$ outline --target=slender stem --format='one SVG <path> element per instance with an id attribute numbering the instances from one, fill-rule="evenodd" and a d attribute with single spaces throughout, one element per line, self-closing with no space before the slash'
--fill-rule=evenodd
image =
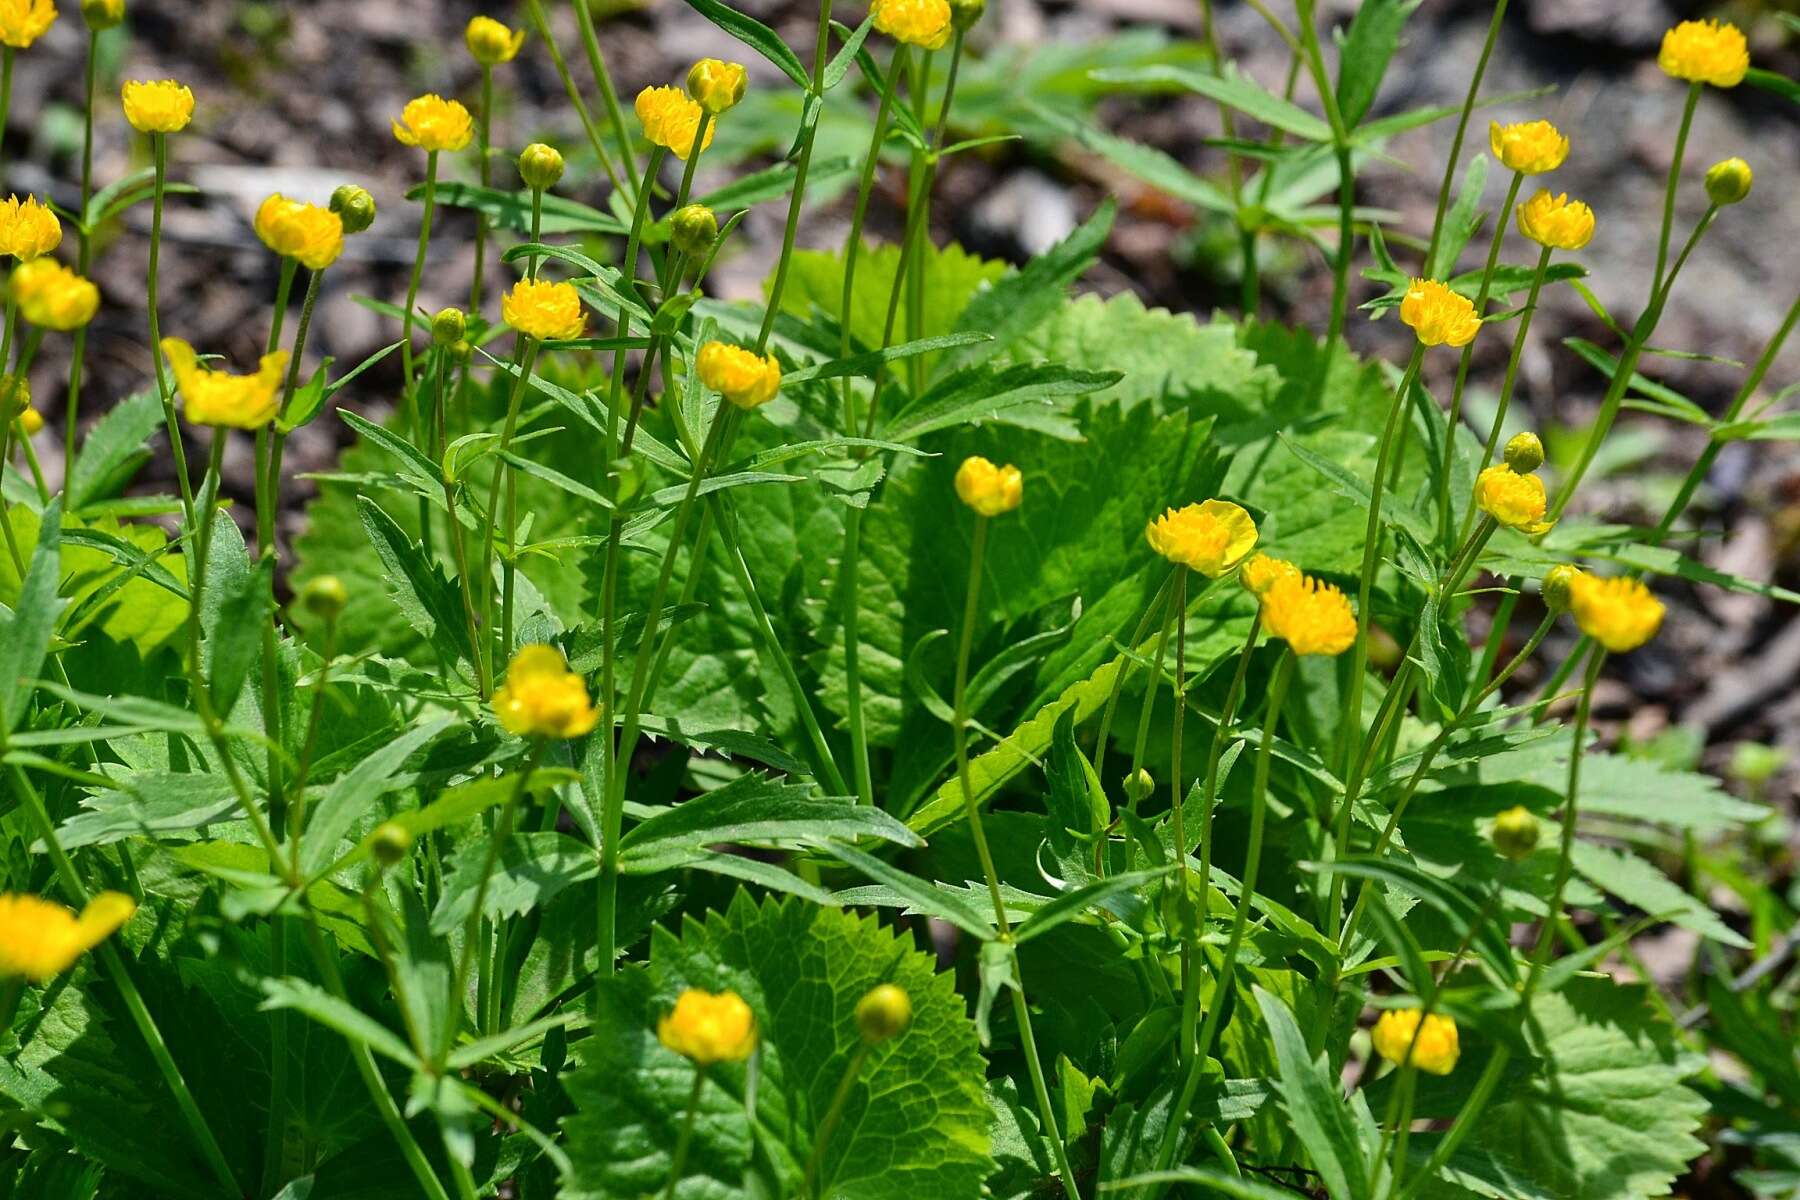
<path id="1" fill-rule="evenodd" d="M 1174 607 L 1173 589 L 1180 567 L 1171 572 L 1170 585 L 1171 603 L 1160 626 L 1151 659 L 1150 675 L 1145 684 L 1145 694 L 1140 710 L 1128 779 L 1134 782 L 1144 760 L 1157 686 L 1162 676 L 1167 643 L 1177 619 Z M 1139 793 L 1133 791 L 1128 796 L 1131 812 L 1136 813 Z"/>
<path id="2" fill-rule="evenodd" d="M 896 85 L 908 59 L 909 46 L 900 42 L 896 47 L 883 84 L 870 143 L 861 170 L 851 223 L 844 250 L 844 279 L 838 316 L 840 329 L 839 358 L 849 357 L 852 341 L 852 316 L 855 277 L 862 246 L 862 234 L 896 91 Z M 846 375 L 843 383 L 844 431 L 847 436 L 853 434 L 857 427 L 854 380 Z M 857 691 L 853 687 L 850 704 L 853 711 L 860 705 Z"/>
<path id="3" fill-rule="evenodd" d="M 159 269 L 164 203 L 167 175 L 166 134 L 151 134 L 154 165 L 152 223 L 146 283 L 148 323 L 154 374 L 162 407 L 185 520 L 190 529 L 197 529 L 193 494 L 188 472 L 185 446 L 175 411 L 161 347 L 158 294 Z M 10 65 L 12 51 L 7 49 L 4 60 Z"/>
<path id="4" fill-rule="evenodd" d="M 1441 238 L 1448 205 L 1471 115 L 1506 12 L 1508 0 L 1496 0 L 1486 37 L 1474 70 L 1459 117 L 1439 190 L 1430 240 L 1424 257 L 1423 270 L 1428 277 L 1436 277 L 1435 258 Z M 1501 214 L 1502 223 L 1506 218 L 1506 213 Z"/>
<path id="5" fill-rule="evenodd" d="M 485 188 L 491 185 L 491 124 L 494 99 L 493 67 L 483 62 L 479 106 L 476 124 L 479 184 Z M 489 216 L 485 212 L 478 212 L 469 308 L 472 313 L 480 313 L 483 294 L 485 259 L 490 230 Z M 537 197 L 534 189 L 534 208 Z"/>
<path id="6" fill-rule="evenodd" d="M 605 138 L 580 91 L 554 38 L 540 0 L 525 0 L 526 14 L 547 50 L 570 103 L 576 111 L 596 157 L 614 189 L 622 194 L 631 194 L 622 182 L 619 172 L 605 143 Z M 625 160 L 628 166 L 632 158 L 628 151 Z"/>
<path id="7" fill-rule="evenodd" d="M 1182 763 L 1184 721 L 1186 706 L 1186 632 L 1188 567 L 1178 564 L 1175 568 L 1176 578 L 1173 605 L 1175 617 L 1175 666 L 1172 681 L 1172 714 L 1170 760 L 1170 791 L 1172 824 L 1179 896 L 1176 910 L 1181 923 L 1179 959 L 1183 998 L 1179 1055 L 1189 1055 L 1194 1044 L 1198 984 L 1194 953 L 1195 932 L 1188 865 L 1189 847 L 1185 824 Z"/>
<path id="8" fill-rule="evenodd" d="M 1658 238 L 1658 251 L 1653 278 L 1652 293 L 1662 290 L 1672 230 L 1676 197 L 1687 144 L 1694 116 L 1704 85 L 1697 80 L 1689 85 L 1675 142 L 1666 185 L 1663 209 Z"/>
<path id="9" fill-rule="evenodd" d="M 1395 1200 L 1408 1200 L 1444 1166 L 1473 1128 L 1491 1097 L 1510 1058 L 1510 1048 L 1503 1044 L 1496 1048 L 1464 1105 L 1420 1172 L 1397 1196 Z"/>
<path id="10" fill-rule="evenodd" d="M 1581 767 L 1585 754 L 1594 687 L 1607 656 L 1604 649 L 1596 649 L 1590 660 L 1578 702 L 1571 743 L 1567 788 L 1561 817 L 1562 825 L 1557 868 L 1553 880 L 1547 912 L 1531 962 L 1531 967 L 1523 989 L 1523 1003 L 1528 1006 L 1549 960 L 1555 939 L 1555 925 L 1561 913 L 1567 885 L 1572 874 L 1572 858 L 1578 823 Z"/>
<path id="11" fill-rule="evenodd" d="M 439 442 L 433 447 L 433 455 L 444 478 L 443 487 L 447 518 L 447 538 L 455 562 L 479 696 L 485 702 L 492 690 L 487 654 L 483 651 L 482 626 L 478 613 L 469 564 L 464 530 L 458 510 L 457 496 L 460 489 L 444 461 L 448 454 L 444 442 L 446 423 L 446 401 L 444 380 L 449 364 L 448 348 L 438 347 L 435 353 L 434 388 L 434 428 Z"/>
<path id="12" fill-rule="evenodd" d="M 626 127 L 621 106 L 603 55 L 588 0 L 571 0 L 585 53 L 602 96 L 622 164 L 629 164 L 633 157 L 631 138 Z M 647 176 L 645 186 L 652 186 Z"/>
<path id="13" fill-rule="evenodd" d="M 846 1067 L 823 1119 L 819 1124 L 805 1171 L 802 1197 L 806 1200 L 822 1200 L 819 1184 L 819 1174 L 830 1138 L 836 1128 L 854 1086 L 872 1050 L 871 1044 L 865 1041 L 859 1044 Z"/>
<path id="14" fill-rule="evenodd" d="M 1333 136 L 1334 154 L 1338 165 L 1339 244 L 1333 270 L 1333 296 L 1328 337 L 1328 350 L 1341 339 L 1347 313 L 1349 270 L 1355 247 L 1354 228 L 1355 181 L 1349 134 L 1338 106 L 1335 91 L 1328 78 L 1317 34 L 1313 0 L 1299 0 L 1297 6 L 1300 27 L 1299 33 L 1307 65 Z"/>
<path id="15" fill-rule="evenodd" d="M 1120 655 L 1107 702 L 1102 714 L 1095 743 L 1094 762 L 1096 776 L 1105 782 L 1104 770 L 1112 723 L 1126 678 L 1135 664 L 1130 656 Z M 1156 620 L 1167 602 L 1173 586 L 1173 572 L 1171 572 L 1147 606 L 1127 645 L 1134 653 L 1147 637 L 1152 622 Z"/>
<path id="16" fill-rule="evenodd" d="M 424 185 L 423 208 L 415 257 L 409 280 L 402 318 L 402 403 L 412 411 L 416 431 L 418 418 L 412 397 L 414 379 L 412 346 L 414 315 L 429 243 L 434 214 L 439 151 L 428 151 Z"/>
<path id="17" fill-rule="evenodd" d="M 88 208 L 93 189 L 94 106 L 96 87 L 98 33 L 90 28 L 84 68 L 83 141 L 78 237 L 77 273 L 86 276 L 91 264 L 93 231 L 88 228 Z M 81 386 L 88 328 L 84 324 L 73 332 L 67 390 L 65 430 L 64 481 L 71 479 L 76 458 Z M 0 134 L 5 129 L 0 121 Z"/>
<path id="18" fill-rule="evenodd" d="M 779 257 L 755 348 L 759 355 L 766 351 L 785 290 L 802 210 L 817 129 L 816 122 L 805 131 L 796 163 L 795 178 Z M 815 43 L 815 50 L 810 95 L 823 98 L 823 77 L 827 64 L 832 0 L 821 0 Z"/>
<path id="19" fill-rule="evenodd" d="M 518 352 L 519 367 L 497 449 L 496 463 L 483 523 L 482 553 L 480 574 L 483 592 L 483 644 L 488 654 L 492 655 L 492 632 L 495 628 L 493 562 L 496 537 L 496 525 L 502 482 L 511 475 L 511 469 L 504 459 L 515 433 L 524 395 L 540 348 L 539 341 L 520 334 Z M 510 646 L 501 645 L 502 654 L 510 652 Z M 488 678 L 495 678 L 490 666 Z"/>
<path id="20" fill-rule="evenodd" d="M 688 1100 L 683 1121 L 671 1159 L 670 1173 L 663 1194 L 663 1200 L 673 1200 L 678 1185 L 683 1175 L 695 1125 L 700 1100 L 706 1078 L 704 1068 L 696 1064 L 694 1079 Z"/>

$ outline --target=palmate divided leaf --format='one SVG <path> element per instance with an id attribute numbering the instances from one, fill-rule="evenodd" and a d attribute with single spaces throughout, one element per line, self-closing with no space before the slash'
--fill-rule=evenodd
<path id="1" fill-rule="evenodd" d="M 358 186 L 257 207 L 275 301 L 244 338 L 190 348 L 195 306 L 158 290 L 189 140 L 238 102 L 203 81 L 128 81 L 119 108 L 93 82 L 115 45 L 53 37 L 47 0 L 0 1 L 1 79 L 81 78 L 85 131 L 133 129 L 150 166 L 117 180 L 57 181 L 79 223 L 34 196 L 0 203 L 0 256 L 27 265 L 0 339 L 0 887 L 0 1196 L 753 1200 L 1328 1196 L 1332 1200 L 1637 1200 L 1709 1186 L 1682 1176 L 1728 1121 L 1768 1195 L 1793 1131 L 1791 909 L 1765 823 L 1782 809 L 1775 755 L 1737 751 L 1728 780 L 1692 771 L 1702 738 L 1637 745 L 1622 689 L 1696 650 L 1686 587 L 1787 605 L 1797 594 L 1675 539 L 1719 453 L 1782 446 L 1790 423 L 1776 370 L 1800 301 L 1752 363 L 1654 345 L 1672 294 L 1755 184 L 1750 162 L 1683 171 L 1707 87 L 1792 92 L 1728 23 L 1684 22 L 1658 59 L 1686 88 L 1646 295 L 1627 329 L 1593 300 L 1620 204 L 1523 193 L 1595 134 L 1544 122 L 1538 93 L 1481 94 L 1505 5 L 1457 96 L 1396 113 L 1388 72 L 1431 40 L 1413 0 L 1365 0 L 1352 15 L 1253 7 L 1293 74 L 1279 90 L 1227 58 L 1208 2 L 1192 41 L 1148 29 L 1021 52 L 973 0 L 875 0 L 864 13 L 687 5 L 750 64 L 709 57 L 621 98 L 602 6 L 522 4 L 519 29 L 482 15 L 463 32 L 476 89 L 425 93 L 379 118 L 419 235 L 405 284 L 356 298 L 391 343 L 346 368 L 319 354 L 320 297 L 366 260 L 376 201 Z M 1009 263 L 942 237 L 956 175 L 1027 157 L 1037 171 L 1153 189 L 1102 201 Z M 58 262 L 145 249 L 143 345 L 171 347 L 116 396 L 81 379 L 119 318 Z M 1623 411 L 1712 433 L 1655 524 L 1620 522 L 1588 480 L 1645 455 Z M 1192 263 L 1241 302 L 1205 317 L 1145 302 L 1155 282 L 1118 277 L 1145 222 L 1193 217 Z M 1507 438 L 1527 349 L 1600 383 L 1590 427 Z M 1358 205 L 1359 172 L 1401 149 L 1400 131 L 1455 118 L 1457 152 L 1413 176 L 1414 203 Z M 289 437 L 343 434 L 289 547 Z M 1222 133 L 1191 154 L 1119 130 L 1133 102 L 1178 127 L 1204 108 Z M 1532 330 L 1564 283 L 1599 314 L 1605 338 Z M 1395 362 L 1357 352 L 1361 311 L 1405 345 Z M 524 113 L 569 144 L 508 145 Z M 1731 402 L 1709 408 L 1701 372 L 1735 372 Z M 111 29 L 125 6 L 93 0 L 78 18 Z M 720 272 L 765 263 L 760 292 Z M 118 243 L 94 235 L 144 205 Z"/>

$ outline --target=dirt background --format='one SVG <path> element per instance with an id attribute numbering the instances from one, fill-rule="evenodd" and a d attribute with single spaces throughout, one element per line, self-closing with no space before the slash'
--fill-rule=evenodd
<path id="1" fill-rule="evenodd" d="M 392 337 L 391 325 L 352 301 L 357 293 L 399 300 L 414 249 L 419 208 L 401 199 L 423 170 L 419 154 L 395 143 L 387 124 L 411 95 L 431 89 L 473 101 L 480 75 L 461 45 L 462 24 L 479 10 L 521 24 L 511 4 L 438 0 L 130 0 L 129 34 L 103 40 L 96 173 L 102 184 L 148 161 L 144 140 L 130 136 L 115 104 L 119 79 L 173 76 L 193 84 L 200 106 L 192 129 L 172 139 L 172 176 L 201 190 L 170 201 L 162 287 L 164 329 L 247 365 L 261 348 L 278 265 L 252 234 L 254 206 L 271 190 L 322 202 L 339 183 L 358 182 L 375 193 L 381 217 L 329 273 L 309 352 L 354 363 Z M 1656 0 L 1513 0 L 1483 92 L 1492 95 L 1554 83 L 1554 95 L 1492 110 L 1506 120 L 1548 115 L 1575 138 L 1574 153 L 1553 184 L 1589 201 L 1600 215 L 1599 235 L 1584 254 L 1595 292 L 1624 324 L 1634 318 L 1648 285 L 1661 192 L 1684 91 L 1653 64 L 1660 31 L 1704 7 Z M 1199 314 L 1236 305 L 1236 290 L 1196 215 L 1068 148 L 1020 147 L 950 160 L 940 181 L 934 238 L 1017 258 L 1060 237 L 1111 191 L 1123 200 L 1121 220 L 1088 286 Z M 1666 634 L 1615 669 L 1598 709 L 1607 732 L 1646 740 L 1677 724 L 1694 732 L 1672 746 L 1726 775 L 1742 742 L 1800 750 L 1800 621 L 1795 608 L 1757 597 L 1672 586 Z M 1715 158 L 1742 154 L 1757 170 L 1752 198 L 1723 215 L 1692 262 L 1655 339 L 1658 345 L 1752 361 L 1800 285 L 1800 108 L 1749 87 L 1706 93 L 1695 125 L 1678 230 L 1698 216 L 1698 176 Z M 1699 507 L 1712 535 L 1692 547 L 1700 558 L 1739 575 L 1800 588 L 1800 456 L 1790 443 L 1735 443 L 1720 458 Z M 63 17 L 38 46 L 20 54 L 4 145 L 6 186 L 77 203 L 83 26 L 68 0 Z M 143 277 L 150 210 L 139 206 L 106 238 L 93 269 L 106 301 L 93 327 L 86 418 L 150 380 Z M 992 0 L 973 50 L 1092 41 L 1146 24 L 1189 39 L 1201 31 L 1197 0 Z M 1461 101 L 1492 8 L 1469 0 L 1425 0 L 1383 88 L 1376 113 Z M 621 93 L 678 79 L 695 56 L 744 54 L 678 0 L 604 14 L 601 37 Z M 1558 342 L 1571 334 L 1616 344 L 1575 294 L 1551 294 L 1524 359 L 1518 400 L 1535 424 L 1586 422 L 1598 401 L 1601 378 Z M 1584 489 L 1578 508 L 1608 520 L 1646 522 L 1703 444 L 1685 429 L 1627 420 L 1644 456 L 1627 471 Z M 1217 179 L 1223 171 L 1215 107 L 1199 99 L 1123 99 L 1102 104 L 1101 122 Z M 534 38 L 501 77 L 507 93 L 495 143 L 515 147 L 536 136 L 574 147 L 581 137 L 548 58 Z M 1427 232 L 1452 121 L 1397 138 L 1393 163 L 1372 167 L 1358 200 L 1401 213 L 1400 229 Z M 1266 277 L 1264 313 L 1322 329 L 1331 289 L 1328 266 L 1315 254 L 1292 253 Z M 1225 54 L 1271 89 L 1281 89 L 1288 53 L 1246 3 L 1219 0 L 1216 19 Z M 781 213 L 767 205 L 749 220 L 714 283 L 727 296 L 755 295 L 779 244 Z M 472 225 L 454 214 L 439 227 L 422 300 L 429 307 L 466 300 Z M 1729 402 L 1743 371 L 1721 364 L 1656 358 L 1643 369 L 1716 412 Z M 1724 8 L 1749 29 L 1757 64 L 1800 76 L 1800 51 L 1763 2 Z M 734 0 L 809 55 L 816 8 L 787 0 Z M 341 422 L 321 419 L 292 441 L 292 474 L 329 468 L 345 434 Z M 33 374 L 38 403 L 60 421 L 67 340 L 51 337 Z M 390 361 L 340 398 L 374 417 L 383 413 L 395 376 Z M 808 217 L 802 244 L 841 245 L 847 218 L 841 201 Z M 546 2 L 579 80 L 590 87 L 568 3 Z M 1397 326 L 1353 319 L 1349 336 L 1360 350 L 1390 350 Z M 310 485 L 290 479 L 281 530 L 285 543 L 299 529 Z M 1496 337 L 1476 357 L 1480 387 L 1495 388 L 1507 345 Z M 1770 373 L 1767 394 L 1800 379 L 1800 338 Z M 563 193 L 602 204 L 603 178 L 593 171 L 566 179 Z M 227 484 L 248 495 L 247 439 L 235 439 Z M 39 438 L 50 476 L 60 477 L 59 437 Z M 1321 0 L 1326 19 L 1339 23 L 1356 7 L 1350 0 Z M 787 86 L 770 66 L 754 60 L 752 85 Z M 1777 796 L 1794 795 L 1792 766 L 1765 785 Z M 886 205 L 873 229 L 893 233 L 893 208 Z M 170 474 L 166 460 L 151 464 L 148 487 Z"/>

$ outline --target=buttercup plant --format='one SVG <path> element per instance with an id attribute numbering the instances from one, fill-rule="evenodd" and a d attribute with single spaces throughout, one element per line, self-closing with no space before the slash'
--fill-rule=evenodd
<path id="1" fill-rule="evenodd" d="M 1414 8 L 1368 0 L 1335 29 L 1311 1 L 1249 7 L 1290 61 L 1280 93 L 1230 64 L 1208 1 L 1191 44 L 1081 46 L 1051 80 L 1018 68 L 978 0 L 822 1 L 808 46 L 728 2 L 688 1 L 718 32 L 621 103 L 605 6 L 525 4 L 475 15 L 384 131 L 422 185 L 389 213 L 363 187 L 287 183 L 245 213 L 274 295 L 226 331 L 183 315 L 165 337 L 158 289 L 164 234 L 169 139 L 229 112 L 233 97 L 137 79 L 96 105 L 127 6 L 87 1 L 81 175 L 0 202 L 0 532 L 0 845 L 0 1088 L 12 1133 L 0 1179 L 20 1192 L 74 1178 L 82 1195 L 290 1198 L 370 1185 L 429 1199 L 782 1197 L 1281 1196 L 1368 1200 L 1527 1195 L 1641 1200 L 1678 1190 L 1714 1089 L 1695 1066 L 1735 1057 L 1730 1119 L 1749 1155 L 1789 1125 L 1762 1046 L 1784 1044 L 1783 903 L 1744 828 L 1767 810 L 1629 751 L 1605 690 L 1693 647 L 1664 577 L 1787 603 L 1792 594 L 1688 557 L 1683 519 L 1726 445 L 1788 438 L 1777 365 L 1800 315 L 1796 298 L 1716 418 L 1655 380 L 1660 319 L 1712 223 L 1740 219 L 1758 164 L 1709 145 L 1705 175 L 1682 166 L 1706 88 L 1792 89 L 1719 20 L 1669 29 L 1647 79 L 1687 83 L 1642 310 L 1627 328 L 1578 286 L 1615 346 L 1568 342 L 1608 376 L 1592 427 L 1514 431 L 1522 356 L 1547 291 L 1615 267 L 1631 215 L 1564 190 L 1598 135 L 1566 106 L 1481 92 L 1508 5 L 1498 0 L 1461 105 L 1397 111 L 1382 83 Z M 1193 244 L 1246 311 L 1209 320 L 1071 292 L 1107 246 L 1113 203 L 1018 267 L 940 246 L 939 176 L 1018 133 L 1046 171 L 1079 152 L 1178 195 L 1226 236 Z M 1627 406 L 1706 431 L 1652 526 L 1598 511 L 1613 424 Z M 117 326 L 117 265 L 92 259 L 149 202 L 142 395 L 80 395 L 88 340 Z M 312 331 L 326 288 L 387 253 L 364 232 L 419 223 L 405 281 L 364 297 L 392 344 L 350 365 Z M 1396 131 L 1456 119 L 1429 231 L 1357 192 L 1364 163 L 1405 150 Z M 1224 135 L 1179 161 L 1090 124 L 1109 93 L 1199 96 Z M 1310 330 L 1260 313 L 1263 276 L 1295 269 L 1277 248 L 1302 238 L 1329 263 L 1331 306 Z M 288 438 L 322 420 L 356 442 L 287 542 Z M 51 0 L 0 0 L 0 127 L 17 52 L 64 54 Z M 1642 969 L 1639 935 L 1673 923 L 1706 942 L 1698 989 Z M 149 171 L 97 180 L 94 147 L 128 131 L 148 139 Z M 746 236 L 770 242 L 761 291 L 713 278 Z M 1393 364 L 1359 358 L 1358 303 L 1405 339 Z M 71 351 L 60 464 L 41 361 Z M 167 455 L 179 496 L 125 489 L 140 463 Z M 818 171 L 842 185 L 849 232 L 820 206 Z M 1482 151 L 1509 174 L 1497 208 L 1481 190 Z M 186 437 L 208 445 L 197 488 L 187 476 Z M 1702 214 L 1675 244 L 1678 198 Z M 1696 376 L 1736 365 L 1684 351 Z M 1753 902 L 1714 911 L 1720 885 Z"/>

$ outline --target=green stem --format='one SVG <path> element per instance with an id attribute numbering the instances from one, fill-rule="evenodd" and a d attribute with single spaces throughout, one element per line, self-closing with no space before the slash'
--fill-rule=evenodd
<path id="1" fill-rule="evenodd" d="M 1522 1001 L 1528 1013 L 1531 999 L 1548 963 L 1555 940 L 1555 925 L 1562 912 L 1566 888 L 1573 871 L 1572 859 L 1578 823 L 1581 767 L 1585 754 L 1594 687 L 1607 656 L 1605 650 L 1597 648 L 1590 659 L 1577 707 L 1572 737 L 1566 794 L 1561 819 L 1562 825 L 1557 868 L 1553 880 L 1545 921 L 1532 957 L 1530 971 L 1523 989 Z"/>
<path id="2" fill-rule="evenodd" d="M 871 1044 L 865 1041 L 859 1044 L 846 1067 L 823 1119 L 819 1124 L 805 1171 L 802 1197 L 806 1200 L 823 1200 L 819 1188 L 819 1174 L 830 1138 L 840 1120 L 852 1090 L 871 1052 Z"/>
<path id="3" fill-rule="evenodd" d="M 605 144 L 605 139 L 569 69 L 566 61 L 554 39 L 550 25 L 539 0 L 525 0 L 526 14 L 550 56 L 554 67 L 571 105 L 575 109 L 594 152 L 615 191 L 623 195 L 630 195 Z M 628 151 L 625 162 L 630 163 L 632 156 Z"/>
<path id="4" fill-rule="evenodd" d="M 1652 293 L 1662 290 L 1672 230 L 1676 197 L 1693 119 L 1704 85 L 1697 80 L 1689 85 L 1675 143 L 1666 184 L 1663 209 L 1658 238 L 1658 250 L 1653 279 Z"/>
<path id="5" fill-rule="evenodd" d="M 478 177 L 480 185 L 485 188 L 491 186 L 491 123 L 493 104 L 493 67 L 483 62 L 479 109 L 476 125 L 478 153 Z M 480 211 L 477 215 L 477 224 L 469 308 L 470 313 L 480 313 L 482 303 L 486 250 L 490 231 L 488 214 Z M 534 209 L 537 194 L 534 189 Z"/>
<path id="6" fill-rule="evenodd" d="M 1173 588 L 1181 567 L 1176 567 L 1171 573 L 1169 585 L 1172 602 L 1160 625 L 1151 659 L 1150 675 L 1145 684 L 1145 691 L 1133 746 L 1131 764 L 1127 778 L 1133 784 L 1128 790 L 1129 809 L 1135 814 L 1138 803 L 1137 794 L 1134 790 L 1136 777 L 1143 764 L 1157 687 L 1161 679 L 1168 640 L 1177 618 L 1174 607 Z"/>
<path id="7" fill-rule="evenodd" d="M 496 463 L 483 523 L 482 552 L 480 573 L 483 592 L 483 648 L 489 656 L 488 679 L 494 679 L 496 675 L 492 667 L 492 632 L 495 628 L 493 563 L 496 538 L 496 524 L 503 481 L 511 475 L 511 469 L 504 459 L 516 430 L 524 396 L 540 347 L 538 340 L 519 334 L 518 373 L 511 395 L 496 455 Z M 510 646 L 503 644 L 499 647 L 503 655 L 510 653 Z"/>
<path id="8" fill-rule="evenodd" d="M 1341 340 L 1347 312 L 1349 270 L 1354 251 L 1354 221 L 1355 177 L 1348 132 L 1337 103 L 1335 91 L 1328 78 L 1317 34 L 1313 0 L 1298 0 L 1299 33 L 1307 64 L 1333 137 L 1334 155 L 1338 167 L 1339 243 L 1333 271 L 1333 296 L 1328 337 L 1328 351 Z"/>
<path id="9" fill-rule="evenodd" d="M 1129 656 L 1121 655 L 1118 659 L 1106 706 L 1103 710 L 1095 744 L 1094 763 L 1096 775 L 1104 785 L 1105 776 L 1104 770 L 1111 728 L 1124 683 L 1135 663 Z M 1173 586 L 1172 571 L 1150 601 L 1127 645 L 1134 653 L 1149 634 L 1151 623 L 1156 620 L 1167 602 Z"/>
<path id="10" fill-rule="evenodd" d="M 1430 241 L 1424 258 L 1423 273 L 1435 278 L 1435 260 L 1470 118 L 1507 9 L 1508 0 L 1496 0 L 1493 15 L 1462 106 L 1438 194 Z M 1503 212 L 1500 219 L 1503 224 L 1507 215 Z"/>
<path id="11" fill-rule="evenodd" d="M 416 304 L 427 254 L 434 215 L 439 151 L 428 151 L 421 222 L 414 262 L 411 270 L 402 317 L 402 402 L 412 414 L 415 432 L 418 426 L 418 416 L 412 397 L 414 379 L 413 368 L 413 328 Z"/>
<path id="12" fill-rule="evenodd" d="M 185 446 L 176 414 L 161 347 L 158 294 L 159 266 L 167 173 L 166 134 L 151 134 L 154 161 L 153 210 L 146 283 L 148 321 L 154 372 L 186 523 L 190 529 L 197 529 L 193 494 L 187 466 Z M 11 51 L 7 49 L 5 59 L 10 64 Z"/>
<path id="13" fill-rule="evenodd" d="M 887 128 L 896 93 L 896 83 L 907 62 L 909 47 L 905 42 L 896 46 L 881 92 L 871 140 L 862 165 L 849 233 L 845 245 L 844 279 L 838 316 L 840 328 L 839 358 L 849 357 L 852 341 L 852 313 L 855 276 L 862 246 L 862 236 L 882 147 L 886 139 Z M 857 427 L 854 380 L 847 376 L 843 382 L 844 431 L 846 436 L 853 435 Z M 850 703 L 853 710 L 858 706 L 858 697 L 853 689 Z"/>
<path id="14" fill-rule="evenodd" d="M 755 349 L 759 355 L 765 353 L 784 294 L 804 200 L 817 129 L 816 122 L 805 131 L 796 163 L 795 177 L 781 248 Z M 822 99 L 824 91 L 823 78 L 827 64 L 832 0 L 821 0 L 815 43 L 815 50 L 810 95 Z"/>
<path id="15" fill-rule="evenodd" d="M 705 1069 L 696 1063 L 694 1080 L 689 1096 L 683 1120 L 671 1158 L 670 1173 L 663 1194 L 663 1200 L 673 1200 L 678 1185 L 683 1175 L 695 1125 L 700 1100 L 705 1080 Z"/>
<path id="16" fill-rule="evenodd" d="M 94 103 L 96 88 L 98 34 L 90 28 L 84 68 L 83 143 L 79 216 L 77 273 L 85 277 L 90 269 L 93 231 L 87 228 L 88 210 L 93 188 Z M 71 478 L 76 457 L 81 385 L 88 327 L 84 324 L 73 332 L 66 401 L 64 482 Z M 5 128 L 0 119 L 0 132 Z"/>
<path id="17" fill-rule="evenodd" d="M 1170 794 L 1178 893 L 1176 912 L 1181 923 L 1179 959 L 1183 998 L 1179 1055 L 1189 1055 L 1194 1044 L 1198 983 L 1194 952 L 1195 931 L 1188 865 L 1189 843 L 1186 834 L 1182 780 L 1183 729 L 1186 706 L 1186 653 L 1187 579 L 1190 569 L 1179 563 L 1175 568 L 1176 578 L 1173 605 L 1175 616 L 1175 666 L 1172 681 L 1172 713 L 1170 759 Z"/>
<path id="18" fill-rule="evenodd" d="M 1411 1200 L 1420 1187 L 1435 1177 L 1437 1173 L 1450 1159 L 1462 1142 L 1473 1129 L 1497 1085 L 1510 1057 L 1510 1048 L 1503 1044 L 1496 1048 L 1464 1105 L 1420 1172 L 1398 1195 L 1394 1200 Z"/>
<path id="19" fill-rule="evenodd" d="M 633 157 L 632 142 L 626 126 L 621 106 L 601 49 L 588 0 L 571 0 L 586 57 L 601 93 L 620 156 L 621 164 L 629 164 Z M 645 186 L 652 187 L 652 182 L 647 176 Z"/>

